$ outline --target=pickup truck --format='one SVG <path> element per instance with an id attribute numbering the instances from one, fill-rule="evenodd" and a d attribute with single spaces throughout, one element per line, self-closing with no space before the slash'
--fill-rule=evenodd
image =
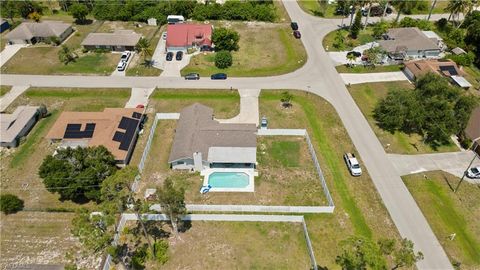
<path id="1" fill-rule="evenodd" d="M 362 173 L 359 163 L 357 159 L 353 153 L 345 153 L 344 155 L 344 159 L 347 166 L 352 176 L 360 176 Z"/>

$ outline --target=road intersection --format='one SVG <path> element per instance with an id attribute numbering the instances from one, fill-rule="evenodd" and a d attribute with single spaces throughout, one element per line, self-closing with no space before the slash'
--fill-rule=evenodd
<path id="1" fill-rule="evenodd" d="M 308 60 L 303 67 L 291 73 L 279 76 L 251 78 L 230 78 L 224 81 L 213 81 L 208 78 L 202 78 L 197 81 L 187 81 L 182 78 L 174 77 L 117 77 L 95 76 L 53 76 L 13 75 L 1 74 L 0 78 L 3 85 L 27 85 L 45 87 L 135 88 L 170 88 L 223 89 L 299 89 L 319 95 L 329 101 L 335 108 L 360 155 L 385 205 L 401 236 L 413 241 L 416 249 L 423 252 L 425 259 L 417 263 L 418 269 L 453 269 L 444 250 L 433 233 L 428 223 L 388 157 L 385 151 L 363 115 L 346 88 L 342 79 L 335 69 L 327 53 L 322 46 L 322 40 L 325 35 L 339 27 L 340 19 L 322 19 L 306 14 L 298 5 L 296 1 L 284 0 L 284 5 L 292 20 L 298 22 L 302 35 L 302 41 L 308 55 Z M 373 17 L 371 21 L 377 20 Z"/>

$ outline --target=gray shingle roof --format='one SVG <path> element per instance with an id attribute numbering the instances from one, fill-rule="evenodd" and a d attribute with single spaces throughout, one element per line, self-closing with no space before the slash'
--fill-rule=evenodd
<path id="1" fill-rule="evenodd" d="M 202 160 L 207 160 L 209 147 L 256 147 L 256 128 L 255 124 L 223 124 L 213 119 L 213 109 L 198 103 L 196 103 L 181 110 L 180 118 L 177 125 L 175 136 L 169 159 L 169 163 L 183 158 L 192 158 L 193 152 L 202 152 Z"/>
<path id="2" fill-rule="evenodd" d="M 24 22 L 8 33 L 6 36 L 7 39 L 18 39 L 25 40 L 30 39 L 33 37 L 40 37 L 45 38 L 49 37 L 54 36 L 58 37 L 71 27 L 71 25 L 63 22 L 57 21 L 43 21 L 38 23 L 34 22 Z"/>
<path id="3" fill-rule="evenodd" d="M 35 117 L 38 111 L 39 107 L 35 106 L 18 106 L 12 114 L 0 114 L 0 138 L 1 142 L 9 143 L 14 141 L 25 126 L 33 117 Z"/>
<path id="4" fill-rule="evenodd" d="M 90 33 L 83 41 L 80 45 L 93 46 L 135 46 L 141 38 L 141 35 L 136 33 L 131 30 L 118 30 L 113 33 Z"/>
<path id="5" fill-rule="evenodd" d="M 438 45 L 433 40 L 429 38 L 416 27 L 409 27 L 405 28 L 393 28 L 388 31 L 386 35 L 389 38 L 386 40 L 382 40 L 378 41 L 378 42 L 382 48 L 389 52 L 403 51 L 428 50 L 439 50 Z"/>

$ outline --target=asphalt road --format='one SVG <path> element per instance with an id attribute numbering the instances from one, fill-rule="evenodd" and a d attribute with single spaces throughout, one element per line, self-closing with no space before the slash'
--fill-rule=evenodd
<path id="1" fill-rule="evenodd" d="M 329 32 L 337 28 L 341 21 L 340 19 L 327 20 L 311 16 L 303 12 L 295 1 L 284 0 L 284 4 L 292 20 L 298 22 L 302 36 L 302 41 L 308 53 L 307 63 L 300 69 L 288 74 L 280 76 L 255 78 L 230 78 L 224 81 L 212 81 L 208 78 L 203 78 L 198 81 L 186 81 L 182 78 L 164 77 L 143 77 L 60 76 L 0 75 L 1 83 L 5 85 L 26 85 L 50 87 L 131 87 L 148 88 L 152 87 L 169 88 L 228 89 L 232 88 L 261 89 L 300 89 L 311 92 L 323 97 L 333 104 L 358 151 L 390 215 L 402 237 L 410 239 L 414 242 L 416 250 L 420 250 L 424 255 L 425 259 L 417 263 L 418 269 L 453 269 L 446 254 L 431 229 L 416 203 L 393 166 L 379 141 L 361 112 L 350 95 L 343 82 L 322 46 L 322 39 Z M 437 19 L 443 15 L 433 15 L 433 19 Z M 379 18 L 371 18 L 372 22 Z"/>

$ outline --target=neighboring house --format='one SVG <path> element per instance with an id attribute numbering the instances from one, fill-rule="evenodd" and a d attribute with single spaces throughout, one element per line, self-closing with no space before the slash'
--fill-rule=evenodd
<path id="1" fill-rule="evenodd" d="M 441 52 L 441 49 L 435 41 L 427 36 L 419 29 L 415 27 L 409 27 L 407 28 L 395 28 L 389 29 L 387 33 L 383 35 L 384 40 L 379 40 L 378 42 L 381 48 L 382 48 L 388 53 L 389 57 L 395 60 L 405 60 L 419 58 L 433 58 L 438 57 Z"/>
<path id="2" fill-rule="evenodd" d="M 176 130 L 174 141 L 168 161 L 172 169 L 184 169 L 194 171 L 201 171 L 207 168 L 256 168 L 256 128 L 255 124 L 224 124 L 214 120 L 213 109 L 197 103 L 185 108 L 181 111 Z"/>
<path id="3" fill-rule="evenodd" d="M 63 112 L 50 130 L 46 137 L 52 142 L 60 142 L 62 148 L 73 147 L 105 146 L 113 155 L 117 163 L 121 165 L 128 164 L 135 145 L 138 133 L 144 119 L 143 109 L 119 108 L 107 108 L 102 112 Z"/>
<path id="4" fill-rule="evenodd" d="M 10 28 L 10 23 L 9 25 L 8 21 L 4 20 L 1 18 L 0 19 L 0 33 L 2 33 Z"/>
<path id="5" fill-rule="evenodd" d="M 433 31 L 422 31 L 423 34 L 428 38 L 437 44 L 437 45 L 443 52 L 447 47 L 444 42 L 442 37 L 441 37 L 436 33 Z"/>
<path id="6" fill-rule="evenodd" d="M 438 74 L 447 77 L 451 79 L 453 83 L 463 88 L 468 88 L 472 86 L 464 77 L 463 79 L 464 72 L 458 67 L 456 63 L 450 60 L 436 59 L 422 59 L 424 60 L 410 61 L 404 63 L 404 72 L 409 79 L 413 81 L 417 78 L 430 72 Z"/>
<path id="7" fill-rule="evenodd" d="M 476 152 L 480 154 L 480 106 L 473 110 L 466 128 L 465 131 L 465 135 L 474 142 L 473 148 L 475 149 L 476 146 Z"/>
<path id="8" fill-rule="evenodd" d="M 6 36 L 7 42 L 10 44 L 34 44 L 39 42 L 43 42 L 52 37 L 56 37 L 61 43 L 74 31 L 70 24 L 58 21 L 43 21 L 41 22 L 24 22 L 9 32 Z"/>
<path id="9" fill-rule="evenodd" d="M 134 50 L 137 44 L 142 36 L 132 30 L 117 30 L 112 33 L 91 33 L 85 38 L 81 44 L 85 49 L 90 50 L 101 49 L 105 49 L 113 51 L 117 51 Z"/>
<path id="10" fill-rule="evenodd" d="M 18 106 L 12 114 L 0 114 L 0 146 L 5 147 L 14 147 L 18 146 L 19 140 L 22 137 L 28 134 L 32 127 L 35 125 L 39 118 L 39 107 L 35 106 Z"/>
<path id="11" fill-rule="evenodd" d="M 169 24 L 167 27 L 167 33 L 166 48 L 168 51 L 185 50 L 192 48 L 198 48 L 204 46 L 212 47 L 212 26 L 209 24 Z"/>

